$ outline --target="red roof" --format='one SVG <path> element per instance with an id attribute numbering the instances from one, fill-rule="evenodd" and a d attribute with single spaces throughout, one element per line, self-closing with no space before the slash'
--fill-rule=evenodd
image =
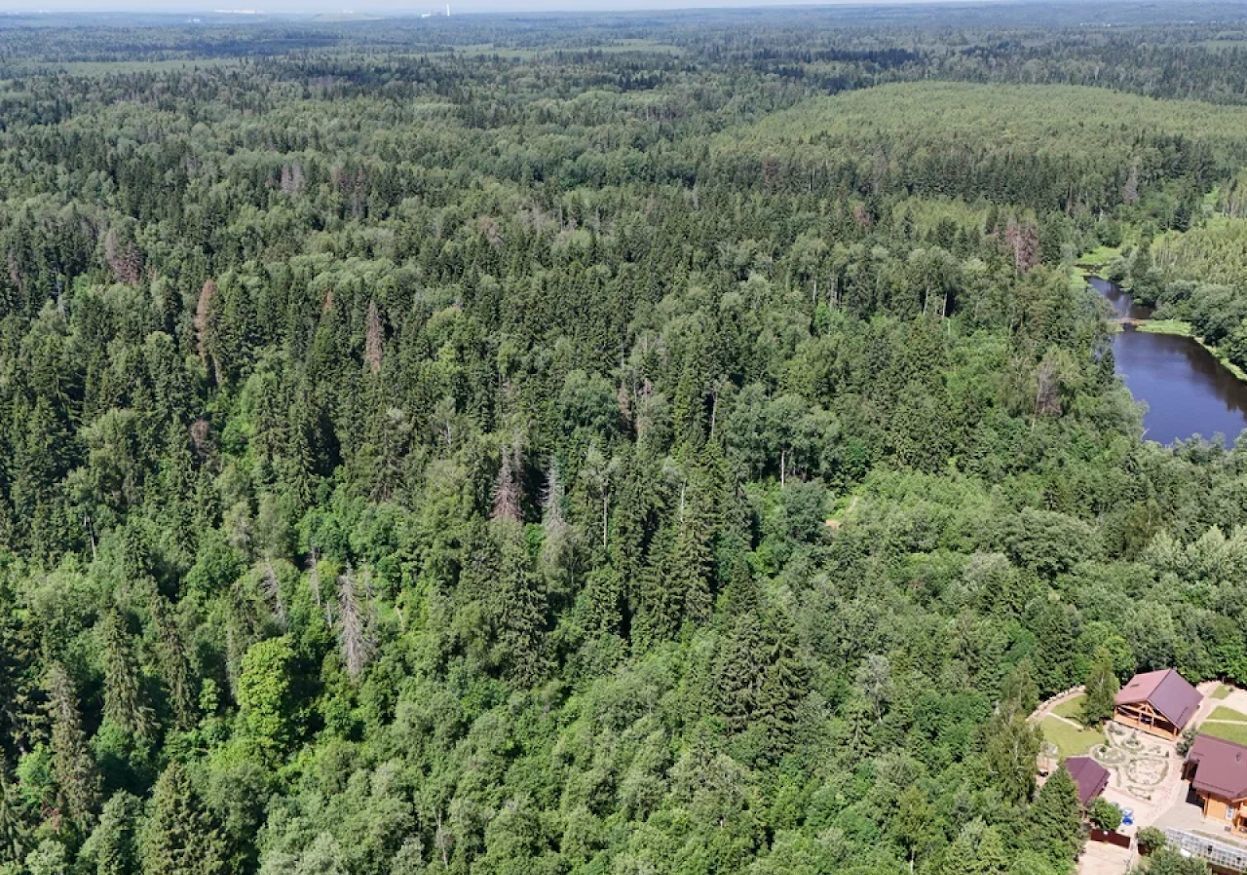
<path id="1" fill-rule="evenodd" d="M 1116 705 L 1138 704 L 1145 702 L 1180 730 L 1194 715 L 1202 701 L 1202 695 L 1172 668 L 1135 675 L 1118 693 L 1115 700 Z"/>
<path id="2" fill-rule="evenodd" d="M 1088 756 L 1068 757 L 1062 764 L 1076 784 L 1080 803 L 1085 807 L 1105 789 L 1109 779 L 1109 771 Z"/>
<path id="3" fill-rule="evenodd" d="M 1247 747 L 1206 735 L 1198 735 L 1188 752 L 1187 762 L 1197 765 L 1191 783 L 1194 788 L 1224 799 L 1235 800 L 1247 798 Z"/>

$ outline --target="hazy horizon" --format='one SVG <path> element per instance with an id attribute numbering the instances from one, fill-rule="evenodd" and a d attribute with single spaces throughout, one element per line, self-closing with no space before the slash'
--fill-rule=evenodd
<path id="1" fill-rule="evenodd" d="M 0 14 L 79 13 L 89 14 L 134 13 L 203 14 L 241 12 L 282 15 L 340 13 L 359 14 L 412 15 L 444 11 L 446 2 L 437 0 L 217 0 L 177 0 L 171 3 L 160 0 L 108 0 L 101 2 L 86 0 L 38 0 L 34 2 L 12 2 L 0 0 Z M 731 8 L 735 9 L 836 6 L 903 6 L 926 5 L 1007 4 L 1018 0 L 451 0 L 451 14 L 478 14 L 519 12 L 612 12 Z"/>

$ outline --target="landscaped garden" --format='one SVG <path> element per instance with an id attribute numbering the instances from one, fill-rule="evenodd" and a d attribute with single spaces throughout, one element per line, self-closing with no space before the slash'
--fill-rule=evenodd
<path id="1" fill-rule="evenodd" d="M 1060 759 L 1086 754 L 1095 746 L 1104 742 L 1104 735 L 1101 731 L 1085 729 L 1070 723 L 1058 716 L 1058 710 L 1054 708 L 1054 713 L 1050 714 L 1042 719 L 1039 725 L 1046 741 L 1055 748 Z"/>
<path id="2" fill-rule="evenodd" d="M 1153 791 L 1163 782 L 1171 767 L 1170 750 L 1144 735 L 1116 724 L 1109 724 L 1107 730 L 1107 742 L 1094 745 L 1090 752 L 1093 757 L 1111 770 L 1113 785 L 1127 791 L 1134 797 L 1145 800 L 1152 798 Z"/>

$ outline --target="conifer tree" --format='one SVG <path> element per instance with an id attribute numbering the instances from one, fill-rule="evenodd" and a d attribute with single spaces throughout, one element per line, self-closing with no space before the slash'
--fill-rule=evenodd
<path id="1" fill-rule="evenodd" d="M 93 863 L 93 871 L 98 875 L 130 875 L 138 870 L 139 859 L 136 829 L 142 815 L 142 802 L 127 791 L 119 791 L 108 800 L 103 807 L 98 824 L 84 844 L 80 858 Z"/>
<path id="2" fill-rule="evenodd" d="M 60 663 L 53 663 L 48 671 L 47 684 L 52 722 L 52 737 L 51 742 L 56 779 L 66 810 L 71 818 L 80 823 L 88 823 L 100 799 L 100 778 L 90 752 L 81 719 L 75 688 L 67 672 Z"/>
<path id="3" fill-rule="evenodd" d="M 544 676 L 547 666 L 545 633 L 547 598 L 543 577 L 534 573 L 523 529 L 518 522 L 494 523 L 499 541 L 498 618 L 498 635 L 508 675 L 519 684 L 530 686 Z"/>
<path id="4" fill-rule="evenodd" d="M 795 643 L 790 634 L 781 630 L 773 633 L 766 675 L 758 695 L 758 706 L 767 735 L 768 744 L 765 755 L 768 760 L 775 761 L 790 749 L 794 730 L 797 723 L 799 706 L 807 691 L 808 677 L 806 669 L 796 652 Z"/>
<path id="5" fill-rule="evenodd" d="M 172 616 L 167 601 L 153 587 L 150 599 L 150 613 L 157 638 L 156 652 L 159 671 L 173 716 L 175 727 L 182 730 L 190 729 L 196 719 L 195 706 L 195 692 L 192 686 L 191 670 L 180 632 Z"/>
<path id="6" fill-rule="evenodd" d="M 104 669 L 104 718 L 142 739 L 151 739 L 155 729 L 154 715 L 143 697 L 141 672 L 134 655 L 131 641 L 121 612 L 115 608 L 107 612 L 102 622 Z"/>
<path id="7" fill-rule="evenodd" d="M 1069 870 L 1084 841 L 1082 815 L 1075 783 L 1066 768 L 1057 768 L 1045 783 L 1028 812 L 1025 840 L 1027 847 L 1047 858 L 1060 871 Z"/>
<path id="8" fill-rule="evenodd" d="M 360 594 L 354 571 L 348 567 L 338 578 L 338 631 L 344 664 L 351 679 L 358 679 L 373 657 L 376 644 L 374 640 L 371 618 L 371 606 L 367 592 Z"/>
<path id="9" fill-rule="evenodd" d="M 26 843 L 26 827 L 22 819 L 20 803 L 16 788 L 10 780 L 7 764 L 0 755 L 0 860 L 21 860 Z"/>
<path id="10" fill-rule="evenodd" d="M 226 845 L 218 823 L 206 806 L 193 784 L 190 774 L 185 766 L 175 761 L 164 770 L 153 789 L 148 817 L 141 839 L 142 875 L 225 875 L 228 871 Z"/>

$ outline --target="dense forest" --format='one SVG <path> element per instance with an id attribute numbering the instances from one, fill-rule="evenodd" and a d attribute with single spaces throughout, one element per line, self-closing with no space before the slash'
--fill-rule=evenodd
<path id="1" fill-rule="evenodd" d="M 410 873 L 879 873 L 1057 875 L 1072 872 L 1084 835 L 1069 781 L 1035 782 L 1039 732 L 1025 719 L 1041 698 L 1083 682 L 1105 653 L 1118 677 L 1174 665 L 1188 678 L 1247 682 L 1247 446 L 1197 440 L 1166 447 L 1143 439 L 1140 410 L 1115 375 L 1106 308 L 1072 273 L 1083 252 L 1109 250 L 1121 281 L 1247 363 L 1247 16 L 1240 5 L 1022 5 L 371 20 L 5 17 L 0 33 L 0 874 L 395 875 Z M 1204 871 L 1162 851 L 1152 872 Z"/>

